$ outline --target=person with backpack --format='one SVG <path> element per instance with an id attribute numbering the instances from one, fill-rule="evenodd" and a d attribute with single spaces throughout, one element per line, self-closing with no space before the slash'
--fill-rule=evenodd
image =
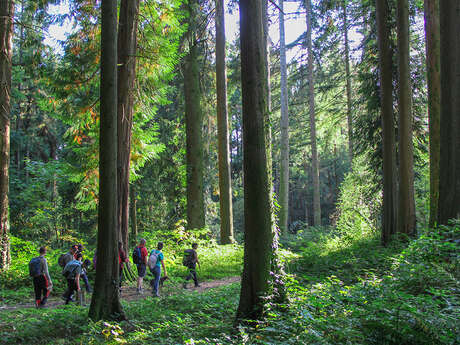
<path id="1" fill-rule="evenodd" d="M 92 289 L 89 282 L 87 274 L 86 269 L 82 271 L 81 278 L 82 278 L 85 285 L 86 292 L 88 293 L 92 293 Z M 83 255 L 83 246 L 82 244 L 78 244 L 76 247 L 77 249 L 74 255 L 75 259 L 76 259 L 77 254 L 79 253 Z M 89 267 L 89 265 L 86 266 Z M 86 260 L 88 260 L 87 258 Z"/>
<path id="2" fill-rule="evenodd" d="M 161 250 L 163 249 L 163 242 L 158 242 L 156 251 L 155 249 L 150 252 L 148 263 L 149 268 L 151 272 L 154 276 L 154 279 L 151 284 L 153 289 L 152 293 L 154 297 L 159 297 L 159 286 L 161 274 L 161 268 L 163 268 L 164 276 L 165 277 L 167 276 L 166 269 L 164 263 L 164 256 Z"/>
<path id="3" fill-rule="evenodd" d="M 143 288 L 142 286 L 143 280 L 146 274 L 146 270 L 148 258 L 148 252 L 145 246 L 146 242 L 146 239 L 141 239 L 138 246 L 134 249 L 133 254 L 133 263 L 136 264 L 138 273 L 137 288 L 137 293 L 143 294 Z"/>
<path id="4" fill-rule="evenodd" d="M 63 254 L 58 258 L 58 262 L 59 266 L 63 268 L 63 273 L 66 266 L 70 261 L 75 260 L 75 256 L 77 252 L 78 248 L 76 245 L 72 245 L 69 249 L 69 252 Z M 67 298 L 68 291 L 66 290 L 62 296 L 62 297 L 65 301 Z M 72 295 L 70 295 L 70 300 L 73 301 Z"/>
<path id="5" fill-rule="evenodd" d="M 29 274 L 33 279 L 33 283 L 35 295 L 35 306 L 38 308 L 45 306 L 53 285 L 50 277 L 48 269 L 48 265 L 45 257 L 46 253 L 46 247 L 39 247 L 39 256 L 32 259 L 29 264 Z"/>
<path id="6" fill-rule="evenodd" d="M 187 281 L 193 278 L 194 283 L 196 288 L 200 286 L 197 279 L 196 266 L 197 263 L 200 267 L 200 263 L 198 259 L 196 250 L 198 246 L 197 242 L 192 244 L 192 249 L 188 249 L 184 251 L 183 265 L 187 267 L 189 269 L 189 273 L 185 279 L 185 281 L 183 284 L 183 288 L 187 290 Z"/>
<path id="7" fill-rule="evenodd" d="M 67 289 L 64 294 L 65 300 L 65 305 L 72 301 L 72 296 L 75 291 L 80 291 L 80 282 L 79 282 L 82 271 L 84 268 L 82 264 L 82 253 L 76 254 L 76 259 L 69 261 L 66 265 L 63 271 L 63 274 L 67 281 Z"/>

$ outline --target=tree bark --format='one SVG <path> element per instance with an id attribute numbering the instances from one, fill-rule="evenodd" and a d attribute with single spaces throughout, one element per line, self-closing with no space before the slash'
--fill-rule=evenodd
<path id="1" fill-rule="evenodd" d="M 99 177 L 99 200 L 97 249 L 98 261 L 94 291 L 89 312 L 90 318 L 94 320 L 107 319 L 115 319 L 120 320 L 125 318 L 119 299 L 118 281 L 119 277 L 118 254 L 118 238 L 119 232 L 118 228 L 117 197 L 117 2 L 113 0 L 103 0 L 101 4 L 102 21 L 101 34 L 101 74 L 100 97 L 100 110 Z"/>
<path id="2" fill-rule="evenodd" d="M 440 124 L 441 102 L 440 58 L 440 34 L 439 11 L 439 0 L 425 0 L 424 6 L 425 20 L 426 59 L 427 71 L 428 97 L 429 130 L 430 172 L 430 209 L 429 226 L 433 227 L 437 224 L 439 193 L 439 175 L 440 153 Z"/>
<path id="3" fill-rule="evenodd" d="M 2 0 L 0 3 L 0 271 L 7 269 L 11 259 L 9 237 L 9 179 L 10 147 L 10 122 L 11 100 L 12 52 L 14 5 L 14 0 Z"/>
<path id="4" fill-rule="evenodd" d="M 216 25 L 216 77 L 217 99 L 218 144 L 219 177 L 220 199 L 220 216 L 221 220 L 220 233 L 221 244 L 228 244 L 234 242 L 233 233 L 232 191 L 231 183 L 230 164 L 229 137 L 227 103 L 227 90 L 225 56 L 226 58 L 226 50 L 224 10 L 224 4 L 223 0 L 216 0 L 216 15 L 215 19 Z"/>
<path id="5" fill-rule="evenodd" d="M 347 0 L 344 0 L 342 4 L 343 10 L 343 21 L 344 29 L 343 33 L 344 35 L 345 57 L 346 86 L 347 112 L 348 138 L 348 146 L 350 166 L 352 162 L 353 156 L 353 132 L 352 109 L 351 79 L 350 67 L 349 48 L 348 29 L 348 25 Z"/>
<path id="6" fill-rule="evenodd" d="M 264 312 L 265 296 L 269 288 L 272 247 L 273 241 L 272 194 L 271 171 L 269 165 L 270 143 L 267 129 L 269 125 L 267 68 L 266 59 L 266 43 L 264 37 L 263 0 L 241 0 L 239 4 L 240 8 L 241 76 L 242 84 L 244 171 L 244 200 L 245 240 L 244 263 L 240 300 L 237 315 L 237 319 L 259 319 Z"/>
<path id="7" fill-rule="evenodd" d="M 313 218 L 314 226 L 320 226 L 321 224 L 320 187 L 319 170 L 319 160 L 317 150 L 316 125 L 315 112 L 314 85 L 313 61 L 312 40 L 312 23 L 311 19 L 312 13 L 311 4 L 311 0 L 305 0 L 307 27 L 307 41 L 308 63 L 308 71 L 307 78 L 309 87 L 308 91 L 309 97 L 310 130 L 311 145 L 312 153 L 313 196 Z"/>
<path id="8" fill-rule="evenodd" d="M 130 206 L 131 210 L 130 214 L 131 226 L 132 232 L 131 230 L 132 236 L 131 243 L 135 244 L 137 240 L 138 233 L 137 222 L 137 201 L 135 188 L 131 185 L 130 192 Z M 123 247 L 126 248 L 130 248 L 128 247 Z"/>
<path id="9" fill-rule="evenodd" d="M 284 10 L 283 0 L 279 0 L 279 19 L 280 41 L 280 70 L 281 74 L 280 85 L 281 121 L 280 126 L 281 131 L 280 150 L 281 159 L 280 166 L 280 177 L 279 200 L 280 209 L 279 212 L 279 224 L 281 232 L 287 233 L 288 227 L 289 195 L 289 123 L 288 102 L 287 79 L 286 49 L 285 44 Z"/>
<path id="10" fill-rule="evenodd" d="M 441 0 L 440 5 L 440 41 L 441 63 L 441 102 L 440 155 L 440 171 L 438 217 L 439 224 L 447 224 L 450 218 L 460 218 L 460 34 L 460 1 L 456 0 Z"/>
<path id="11" fill-rule="evenodd" d="M 117 50 L 118 58 L 117 101 L 117 120 L 118 142 L 118 219 L 120 230 L 120 239 L 123 244 L 123 248 L 129 248 L 129 199 L 130 157 L 133 116 L 134 94 L 134 88 L 136 72 L 137 30 L 138 24 L 139 0 L 122 0 L 120 4 L 120 10 L 118 30 L 118 45 Z"/>
<path id="12" fill-rule="evenodd" d="M 396 169 L 395 142 L 392 93 L 393 89 L 392 82 L 392 52 L 390 43 L 389 10 L 387 0 L 376 0 L 377 37 L 378 37 L 379 60 L 380 74 L 380 91 L 383 144 L 383 187 L 382 240 L 383 244 L 387 244 L 392 236 L 396 231 L 397 210 Z"/>
<path id="13" fill-rule="evenodd" d="M 410 76 L 409 51 L 409 5 L 408 0 L 398 0 L 397 5 L 397 26 L 398 48 L 398 79 L 399 83 L 398 94 L 399 126 L 399 198 L 398 221 L 398 232 L 412 236 L 416 234 L 416 221 L 414 191 L 413 152 L 412 129 L 412 94 Z"/>
<path id="14" fill-rule="evenodd" d="M 205 211 L 203 190 L 204 190 L 203 176 L 204 172 L 203 143 L 202 138 L 203 116 L 200 101 L 201 99 L 199 65 L 198 58 L 198 46 L 195 20 L 198 15 L 196 9 L 199 5 L 196 0 L 190 0 L 187 7 L 189 12 L 189 24 L 188 28 L 189 50 L 188 54 L 185 58 L 184 71 L 185 116 L 186 128 L 186 152 L 187 174 L 187 225 L 188 229 L 196 229 L 205 227 Z"/>

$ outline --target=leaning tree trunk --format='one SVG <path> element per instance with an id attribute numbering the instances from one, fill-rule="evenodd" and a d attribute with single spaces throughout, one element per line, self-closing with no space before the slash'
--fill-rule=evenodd
<path id="1" fill-rule="evenodd" d="M 398 94 L 399 126 L 399 191 L 398 228 L 398 232 L 414 237 L 416 230 L 416 223 L 414 189 L 413 154 L 412 129 L 412 97 L 410 77 L 409 50 L 409 4 L 408 0 L 398 0 L 397 9 L 397 25 L 398 47 L 398 79 L 399 83 Z"/>
<path id="2" fill-rule="evenodd" d="M 348 146 L 350 166 L 352 164 L 353 156 L 353 132 L 352 109 L 352 105 L 351 82 L 350 63 L 349 50 L 348 27 L 347 1 L 348 0 L 344 0 L 342 4 L 343 10 L 343 23 L 344 27 L 343 32 L 344 35 L 345 57 L 346 87 L 347 111 L 348 138 Z"/>
<path id="3" fill-rule="evenodd" d="M 287 233 L 288 227 L 289 195 L 289 122 L 288 103 L 287 80 L 286 51 L 285 42 L 284 11 L 283 0 L 279 0 L 279 19 L 280 41 L 280 72 L 281 77 L 280 82 L 281 123 L 280 126 L 281 132 L 280 149 L 281 153 L 280 172 L 279 205 L 280 205 L 279 216 L 279 224 L 281 232 Z"/>
<path id="4" fill-rule="evenodd" d="M 188 229 L 196 229 L 205 227 L 205 211 L 203 190 L 204 186 L 203 178 L 204 170 L 203 143 L 202 138 L 203 116 L 200 101 L 201 101 L 199 64 L 198 59 L 199 54 L 198 49 L 196 18 L 199 14 L 195 11 L 199 3 L 195 0 L 190 0 L 188 5 L 189 15 L 188 31 L 189 49 L 188 55 L 185 57 L 184 72 L 185 115 L 186 129 L 186 152 L 187 174 L 187 225 Z"/>
<path id="5" fill-rule="evenodd" d="M 243 116 L 244 179 L 244 199 L 245 239 L 244 264 L 239 305 L 237 313 L 237 319 L 257 319 L 261 317 L 264 311 L 265 298 L 269 288 L 273 239 L 272 196 L 272 187 L 269 163 L 270 143 L 267 128 L 269 126 L 267 69 L 266 64 L 266 43 L 264 39 L 263 7 L 262 0 L 242 0 L 238 3 L 240 7 L 241 73 Z"/>
<path id="6" fill-rule="evenodd" d="M 429 124 L 430 177 L 430 209 L 429 226 L 434 227 L 437 222 L 439 194 L 439 175 L 440 153 L 440 124 L 441 102 L 440 58 L 440 36 L 439 9 L 439 0 L 425 0 L 424 6 L 425 16 L 426 48 L 427 81 L 428 87 L 428 102 Z"/>
<path id="7" fill-rule="evenodd" d="M 125 318 L 119 299 L 118 281 L 119 277 L 118 256 L 118 243 L 117 184 L 117 44 L 117 2 L 113 0 L 103 0 L 101 6 L 102 17 L 101 38 L 101 75 L 100 98 L 100 111 L 99 190 L 98 228 L 97 247 L 98 263 L 96 272 L 95 287 L 89 312 L 89 316 L 94 320 L 107 319 L 115 319 L 120 320 Z"/>
<path id="8" fill-rule="evenodd" d="M 129 186 L 131 142 L 133 118 L 134 88 L 136 73 L 137 32 L 138 22 L 139 0 L 122 0 L 120 4 L 120 10 L 118 30 L 118 49 L 117 47 L 118 59 L 117 121 L 118 139 L 118 219 L 120 229 L 120 239 L 123 244 L 123 248 L 129 249 Z"/>
<path id="9" fill-rule="evenodd" d="M 225 33 L 224 4 L 223 0 L 216 0 L 216 78 L 217 100 L 218 143 L 219 178 L 220 198 L 220 214 L 221 218 L 220 235 L 222 244 L 228 244 L 233 242 L 232 188 L 231 187 L 229 139 L 227 103 L 227 88 L 225 58 L 226 54 L 225 49 Z"/>
<path id="10" fill-rule="evenodd" d="M 442 0 L 440 3 L 440 35 L 441 69 L 441 122 L 440 135 L 441 139 L 440 144 L 440 172 L 438 218 L 439 224 L 447 224 L 450 218 L 460 218 L 460 34 L 460 2 L 457 0 Z"/>
<path id="11" fill-rule="evenodd" d="M 395 140 L 392 93 L 393 89 L 392 82 L 392 52 L 390 44 L 389 11 L 387 0 L 376 0 L 376 8 L 377 30 L 379 54 L 380 82 L 381 115 L 382 119 L 383 153 L 383 196 L 382 233 L 382 243 L 387 244 L 390 240 L 391 236 L 396 232 L 397 209 L 396 186 L 396 169 Z"/>
<path id="12" fill-rule="evenodd" d="M 1 0 L 0 3 L 0 98 L 0 271 L 8 268 L 10 261 L 9 222 L 9 201 L 8 196 L 9 192 L 10 132 L 11 88 L 12 50 L 14 4 L 14 0 Z"/>
<path id="13" fill-rule="evenodd" d="M 313 226 L 320 226 L 321 224 L 320 190 L 319 167 L 319 162 L 317 150 L 316 133 L 315 105 L 314 92 L 313 58 L 312 41 L 312 23 L 311 19 L 312 15 L 311 0 L 305 0 L 307 25 L 307 41 L 308 63 L 308 73 L 307 78 L 309 87 L 308 91 L 309 97 L 310 130 L 312 157 L 313 193 Z"/>

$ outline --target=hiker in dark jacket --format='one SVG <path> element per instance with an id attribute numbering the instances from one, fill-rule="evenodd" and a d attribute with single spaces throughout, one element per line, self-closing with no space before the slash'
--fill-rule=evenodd
<path id="1" fill-rule="evenodd" d="M 183 284 L 183 288 L 186 289 L 187 287 L 187 281 L 191 279 L 193 279 L 196 288 L 200 286 L 197 279 L 196 266 L 197 263 L 200 266 L 196 250 L 198 246 L 197 242 L 192 244 L 192 249 L 185 250 L 187 254 L 188 252 L 187 266 L 189 270 L 189 275 L 185 278 L 185 282 Z"/>
<path id="2" fill-rule="evenodd" d="M 148 258 L 148 252 L 145 246 L 146 242 L 146 240 L 145 239 L 141 239 L 138 246 L 137 246 L 135 250 L 139 251 L 140 253 L 139 259 L 140 261 L 136 263 L 138 273 L 137 288 L 137 293 L 142 294 L 143 294 L 143 288 L 142 286 L 143 280 L 146 274 L 146 270 Z M 134 257 L 133 260 L 134 262 Z"/>
<path id="3" fill-rule="evenodd" d="M 46 253 L 46 247 L 40 247 L 39 252 L 39 257 L 31 260 L 36 260 L 40 263 L 37 265 L 38 271 L 30 273 L 33 274 L 33 283 L 35 295 L 35 304 L 37 308 L 45 306 L 53 285 L 49 274 L 47 261 L 45 257 Z"/>
<path id="4" fill-rule="evenodd" d="M 71 298 L 72 294 L 76 291 L 80 291 L 80 282 L 79 282 L 82 271 L 84 269 L 84 265 L 82 263 L 82 257 L 81 253 L 78 253 L 75 259 L 67 263 L 63 271 L 63 275 L 66 277 L 68 289 L 65 293 L 65 304 L 68 304 L 72 300 Z"/>

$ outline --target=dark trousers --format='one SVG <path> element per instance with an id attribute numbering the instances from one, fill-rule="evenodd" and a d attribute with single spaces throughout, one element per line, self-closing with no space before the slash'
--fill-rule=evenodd
<path id="1" fill-rule="evenodd" d="M 190 269 L 189 274 L 186 278 L 186 281 L 193 279 L 195 286 L 198 286 L 198 282 L 197 278 L 196 269 L 195 267 L 191 267 L 190 266 L 189 271 Z"/>
<path id="2" fill-rule="evenodd" d="M 121 265 L 119 268 L 119 286 L 120 290 L 122 286 L 123 274 L 123 268 Z"/>
<path id="3" fill-rule="evenodd" d="M 67 289 L 65 293 L 64 292 L 65 301 L 66 299 L 65 304 L 68 304 L 71 299 L 71 297 L 76 290 L 77 292 L 77 283 L 75 278 L 70 278 L 72 279 L 67 279 Z"/>
<path id="4" fill-rule="evenodd" d="M 89 292 L 91 291 L 91 286 L 90 286 L 86 272 L 87 271 L 82 271 L 81 276 L 84 282 L 86 291 Z"/>
<path id="5" fill-rule="evenodd" d="M 33 281 L 35 296 L 36 305 L 43 305 L 45 304 L 50 292 L 48 289 L 49 283 L 45 275 L 41 275 L 36 277 L 35 278 L 34 276 Z"/>

